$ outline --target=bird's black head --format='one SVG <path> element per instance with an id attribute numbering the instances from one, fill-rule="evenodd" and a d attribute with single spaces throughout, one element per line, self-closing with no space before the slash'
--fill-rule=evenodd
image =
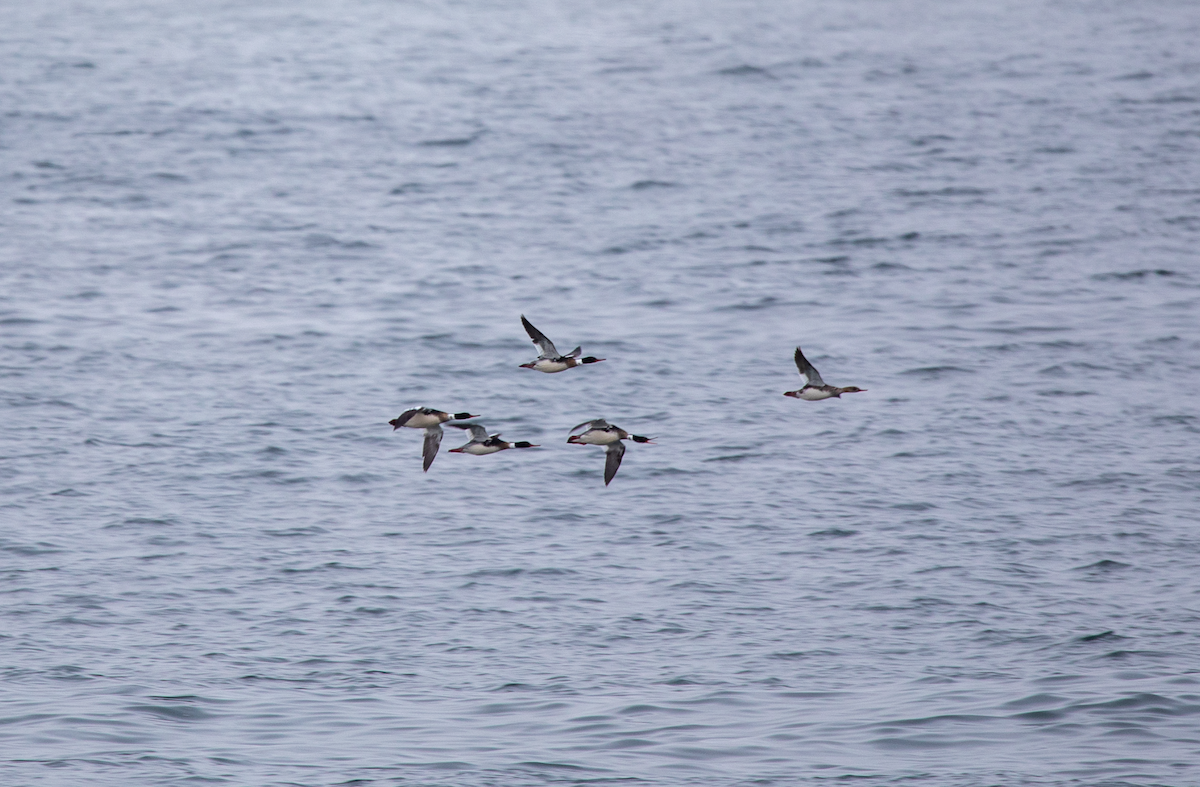
<path id="1" fill-rule="evenodd" d="M 464 420 L 474 418 L 479 416 L 465 412 L 453 414 L 453 420 Z"/>
<path id="2" fill-rule="evenodd" d="M 540 447 L 526 441 L 521 441 L 512 444 L 514 448 L 523 448 Z"/>
<path id="3" fill-rule="evenodd" d="M 648 437 L 636 435 L 630 435 L 630 437 L 634 442 L 641 443 L 652 443 L 653 439 Z"/>
<path id="4" fill-rule="evenodd" d="M 600 362 L 606 359 L 597 358 L 591 356 L 587 356 L 580 359 L 580 363 L 585 364 L 590 364 Z"/>

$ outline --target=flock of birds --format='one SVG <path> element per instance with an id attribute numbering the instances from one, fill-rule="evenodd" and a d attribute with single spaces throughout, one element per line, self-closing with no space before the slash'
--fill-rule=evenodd
<path id="1" fill-rule="evenodd" d="M 396 430 L 405 427 L 424 430 L 423 468 L 427 473 L 438 452 L 443 435 L 442 424 L 469 431 L 470 440 L 459 448 L 450 449 L 450 453 L 463 453 L 481 456 L 495 453 L 508 449 L 541 447 L 526 441 L 508 442 L 500 439 L 500 433 L 490 434 L 479 423 L 456 423 L 479 417 L 468 412 L 450 413 L 426 407 L 407 410 L 388 423 Z M 582 422 L 570 430 L 567 443 L 605 446 L 606 456 L 604 479 L 606 487 L 615 476 L 621 464 L 626 449 L 623 441 L 627 439 L 637 443 L 653 443 L 652 438 L 632 434 L 601 418 Z M 552 342 L 522 315 L 521 322 L 532 341 L 540 349 L 537 360 L 519 366 L 547 373 L 558 373 L 577 366 L 597 363 L 606 360 L 590 356 L 582 357 L 582 348 L 578 346 L 565 355 L 559 353 Z M 807 379 L 805 385 L 783 395 L 807 401 L 818 401 L 865 390 L 854 386 L 839 387 L 826 384 L 798 346 L 793 354 L 798 371 Z"/>

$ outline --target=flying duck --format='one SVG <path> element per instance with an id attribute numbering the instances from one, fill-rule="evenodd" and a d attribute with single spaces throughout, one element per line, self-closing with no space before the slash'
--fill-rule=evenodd
<path id="1" fill-rule="evenodd" d="M 450 452 L 465 453 L 476 455 L 486 455 L 512 448 L 529 448 L 538 446 L 525 441 L 510 443 L 499 439 L 500 433 L 489 435 L 484 427 L 478 424 L 462 424 L 454 423 L 450 426 L 462 429 L 469 430 L 471 434 L 471 440 L 462 446 L 450 450 Z"/>
<path id="2" fill-rule="evenodd" d="M 443 434 L 441 424 L 447 421 L 471 419 L 479 416 L 465 412 L 452 415 L 435 409 L 422 407 L 408 410 L 388 423 L 394 427 L 394 431 L 402 427 L 425 429 L 422 455 L 423 459 L 423 470 L 427 473 L 438 451 Z"/>
<path id="3" fill-rule="evenodd" d="M 609 485 L 619 468 L 626 449 L 622 439 L 630 439 L 638 443 L 653 443 L 652 439 L 644 436 L 633 435 L 601 418 L 583 422 L 571 429 L 567 442 L 574 444 L 604 445 L 606 449 L 606 461 L 604 477 L 605 485 Z M 579 435 L 574 433 L 584 427 L 589 427 Z"/>
<path id="4" fill-rule="evenodd" d="M 526 319 L 522 314 L 521 321 L 532 342 L 536 344 L 541 352 L 536 361 L 520 365 L 520 368 L 528 368 L 547 373 L 556 373 L 583 364 L 590 364 L 606 360 L 590 356 L 579 358 L 583 350 L 578 346 L 565 356 L 559 354 L 552 342 Z"/>
<path id="5" fill-rule="evenodd" d="M 825 384 L 819 373 L 804 356 L 799 346 L 795 348 L 794 359 L 799 372 L 806 377 L 807 383 L 799 389 L 794 391 L 785 392 L 784 395 L 808 401 L 816 401 L 831 398 L 839 398 L 843 393 L 862 392 L 866 390 L 854 386 L 840 387 Z"/>

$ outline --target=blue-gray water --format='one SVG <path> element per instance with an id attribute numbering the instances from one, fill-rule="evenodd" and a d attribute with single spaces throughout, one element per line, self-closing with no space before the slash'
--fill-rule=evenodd
<path id="1" fill-rule="evenodd" d="M 46 0 L 5 4 L 0 27 L 0 414 L 0 748 L 3 785 L 718 785 L 1193 785 L 1200 781 L 1200 264 L 1200 15 L 1194 2 L 743 1 L 573 3 Z M 428 475 L 420 472 L 420 432 L 392 432 L 385 421 L 416 404 L 479 413 L 487 427 L 545 447 L 478 458 L 446 452 L 464 437 L 453 429 Z M 619 476 L 604 488 L 602 449 L 565 444 L 567 428 L 597 415 L 658 441 L 630 447 Z M 609 360 L 554 376 L 516 368 L 535 357 L 521 312 L 559 343 Z M 799 343 L 830 382 L 870 390 L 819 404 L 780 396 L 801 383 L 790 356 Z"/>

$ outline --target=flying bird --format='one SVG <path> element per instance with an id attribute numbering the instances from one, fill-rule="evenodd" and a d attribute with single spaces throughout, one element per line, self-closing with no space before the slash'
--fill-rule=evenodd
<path id="1" fill-rule="evenodd" d="M 538 346 L 540 354 L 536 361 L 520 365 L 520 368 L 528 368 L 547 373 L 556 373 L 583 364 L 591 364 L 606 360 L 590 356 L 580 358 L 582 351 L 580 345 L 566 355 L 560 355 L 551 341 L 527 320 L 522 314 L 521 321 L 532 342 Z"/>
<path id="2" fill-rule="evenodd" d="M 606 487 L 615 476 L 621 464 L 625 451 L 624 439 L 630 439 L 638 443 L 654 443 L 651 438 L 631 434 L 601 418 L 583 422 L 571 429 L 567 442 L 573 444 L 603 445 L 606 449 L 606 461 L 604 477 Z M 574 434 L 585 427 L 589 427 L 580 434 Z"/>
<path id="3" fill-rule="evenodd" d="M 422 455 L 423 459 L 423 470 L 427 473 L 438 451 L 443 436 L 442 423 L 453 420 L 464 420 L 479 417 L 466 412 L 451 414 L 435 409 L 422 407 L 408 410 L 388 423 L 394 427 L 394 431 L 402 427 L 425 429 Z"/>
<path id="4" fill-rule="evenodd" d="M 541 447 L 525 441 L 510 443 L 499 439 L 500 433 L 489 435 L 485 428 L 478 424 L 461 424 L 455 423 L 450 425 L 461 429 L 470 430 L 471 440 L 462 446 L 450 450 L 450 452 L 477 455 L 486 455 L 512 448 L 524 448 Z"/>
<path id="5" fill-rule="evenodd" d="M 832 398 L 839 398 L 844 393 L 862 392 L 866 390 L 854 386 L 840 387 L 829 385 L 824 382 L 819 373 L 804 356 L 799 346 L 795 348 L 794 359 L 799 372 L 806 377 L 807 383 L 798 390 L 785 392 L 784 395 L 808 401 L 817 401 Z"/>

